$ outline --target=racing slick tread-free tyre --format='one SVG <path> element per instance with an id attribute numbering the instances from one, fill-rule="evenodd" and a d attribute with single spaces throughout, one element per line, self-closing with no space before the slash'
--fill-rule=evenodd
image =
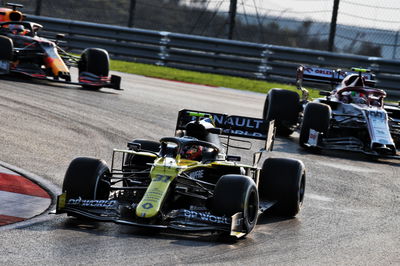
<path id="1" fill-rule="evenodd" d="M 110 172 L 109 168 L 103 160 L 93 158 L 79 157 L 73 160 L 70 164 L 65 175 L 63 184 L 62 191 L 67 193 L 67 198 L 79 198 L 93 200 L 104 200 L 108 199 L 110 191 Z"/>
<path id="2" fill-rule="evenodd" d="M 293 128 L 298 122 L 299 115 L 300 111 L 300 102 L 298 93 L 292 91 L 274 88 L 269 91 L 266 97 L 263 113 L 263 119 L 270 121 L 275 119 L 275 124 L 277 131 L 277 135 L 284 136 L 288 136 L 292 134 L 294 130 Z"/>
<path id="3" fill-rule="evenodd" d="M 307 104 L 304 111 L 304 115 L 300 130 L 299 145 L 304 148 L 307 148 L 306 143 L 308 142 L 310 130 L 311 129 L 315 130 L 326 135 L 328 132 L 330 123 L 331 111 L 330 106 L 322 103 L 312 103 Z"/>
<path id="4" fill-rule="evenodd" d="M 263 164 L 260 176 L 259 185 L 259 194 L 260 200 L 277 201 L 277 202 L 270 210 L 277 214 L 286 217 L 294 217 L 300 210 L 303 203 L 305 190 L 306 180 L 305 168 L 302 162 L 294 159 L 280 158 L 267 158 Z"/>
<path id="5" fill-rule="evenodd" d="M 78 64 L 79 72 L 88 72 L 94 74 L 98 76 L 108 76 L 109 72 L 109 56 L 107 51 L 103 49 L 95 48 L 88 48 L 83 51 L 81 55 L 81 58 Z"/>
<path id="6" fill-rule="evenodd" d="M 11 61 L 13 58 L 13 41 L 9 38 L 5 36 L 0 36 L 0 60 L 2 60 Z"/>
<path id="7" fill-rule="evenodd" d="M 250 233 L 256 224 L 258 216 L 259 204 L 259 200 L 257 188 L 255 183 L 249 176 L 235 175 L 225 175 L 220 178 L 217 183 L 214 192 L 214 196 L 212 206 L 212 211 L 217 215 L 230 217 L 236 213 L 241 212 L 243 213 L 244 229 L 246 234 Z"/>

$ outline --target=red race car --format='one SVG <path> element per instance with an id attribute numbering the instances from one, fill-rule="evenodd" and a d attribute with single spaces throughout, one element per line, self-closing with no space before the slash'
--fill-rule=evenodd
<path id="1" fill-rule="evenodd" d="M 80 85 L 86 88 L 98 89 L 103 87 L 107 87 L 119 90 L 121 77 L 113 75 L 109 76 L 109 56 L 107 50 L 96 48 L 87 48 L 79 57 L 69 54 L 58 46 L 59 40 L 63 36 L 59 33 L 57 40 L 54 41 L 37 36 L 42 26 L 33 22 L 24 21 L 25 16 L 17 9 L 22 7 L 22 5 L 12 4 L 7 4 L 12 8 L 0 8 L 0 75 L 14 74 L 18 74 L 34 78 L 50 80 L 55 82 L 59 82 Z M 78 67 L 79 75 L 77 82 L 71 82 L 71 78 L 70 67 Z"/>

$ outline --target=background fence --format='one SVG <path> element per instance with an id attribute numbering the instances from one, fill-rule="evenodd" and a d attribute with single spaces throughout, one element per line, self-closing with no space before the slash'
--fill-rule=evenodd
<path id="1" fill-rule="evenodd" d="M 294 83 L 296 70 L 299 64 L 336 68 L 364 67 L 373 70 L 377 76 L 377 86 L 386 90 L 391 97 L 400 97 L 400 74 L 399 61 L 380 58 L 336 53 L 321 51 L 229 40 L 159 31 L 155 31 L 68 20 L 28 15 L 27 19 L 43 24 L 45 29 L 43 33 L 46 37 L 55 38 L 57 33 L 66 33 L 65 41 L 68 50 L 81 50 L 88 47 L 97 47 L 106 49 L 114 58 L 204 72 L 223 74 L 274 81 Z"/>
<path id="2" fill-rule="evenodd" d="M 90 0 L 86 1 L 74 0 L 55 1 L 51 0 L 18 0 L 17 2 L 25 5 L 24 11 L 31 14 L 37 13 L 44 16 L 121 26 L 132 26 L 145 29 L 221 38 L 228 38 L 232 28 L 232 39 L 237 40 L 311 49 L 328 50 L 328 42 L 334 3 L 338 2 L 337 27 L 334 42 L 334 51 L 339 52 L 372 56 L 381 56 L 388 59 L 400 59 L 400 41 L 399 37 L 400 21 L 398 14 L 400 10 L 400 1 L 352 0 L 287 0 L 283 1 L 269 0 L 112 0 Z M 236 6 L 234 25 L 231 25 L 231 2 Z M 4 3 L 12 0 L 3 0 Z"/>

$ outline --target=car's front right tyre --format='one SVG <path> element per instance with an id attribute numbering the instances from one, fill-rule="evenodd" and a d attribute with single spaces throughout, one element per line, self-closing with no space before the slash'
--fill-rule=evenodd
<path id="1" fill-rule="evenodd" d="M 63 193 L 66 193 L 67 199 L 72 199 L 79 198 L 91 200 L 104 200 L 108 199 L 110 191 L 110 170 L 106 163 L 102 160 L 85 157 L 78 157 L 71 162 L 66 172 L 63 183 L 62 189 Z"/>
<path id="2" fill-rule="evenodd" d="M 231 174 L 229 175 L 225 175 L 220 178 L 217 183 L 214 191 L 214 195 L 212 207 L 212 211 L 217 215 L 230 217 L 240 211 L 243 215 L 243 223 L 245 234 L 251 233 L 257 222 L 259 206 L 259 200 L 257 187 L 254 181 L 249 176 L 235 175 Z"/>

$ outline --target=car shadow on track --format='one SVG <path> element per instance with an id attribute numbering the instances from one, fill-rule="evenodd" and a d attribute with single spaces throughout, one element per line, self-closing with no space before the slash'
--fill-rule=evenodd
<path id="1" fill-rule="evenodd" d="M 202 246 L 235 244 L 252 241 L 252 233 L 239 240 L 235 237 L 225 236 L 215 232 L 180 232 L 173 230 L 165 230 L 150 228 L 142 228 L 133 226 L 110 223 L 100 222 L 87 219 L 81 219 L 66 217 L 64 221 L 60 223 L 57 229 L 74 231 L 87 233 L 99 236 L 109 236 L 123 238 L 150 239 L 168 240 L 173 241 L 173 244 L 185 246 Z M 278 217 L 267 214 L 262 214 L 259 219 L 255 229 L 257 229 L 257 225 L 262 225 L 280 222 L 290 220 L 298 220 L 292 218 L 290 219 Z"/>
<path id="2" fill-rule="evenodd" d="M 83 91 L 87 91 L 95 93 L 111 94 L 115 95 L 119 93 L 115 91 L 109 91 L 109 89 L 105 90 L 100 89 L 96 89 L 84 88 L 78 85 L 71 84 L 57 83 L 50 81 L 52 80 L 47 80 L 35 79 L 23 76 L 20 76 L 13 75 L 9 76 L 2 76 L 0 80 L 4 80 L 25 84 L 32 84 L 49 87 L 53 87 L 59 89 L 75 89 Z"/>
<path id="3" fill-rule="evenodd" d="M 290 153 L 297 154 L 303 156 L 309 156 L 316 155 L 321 157 L 334 158 L 346 160 L 356 161 L 370 163 L 382 164 L 386 164 L 392 166 L 400 166 L 400 159 L 392 158 L 384 158 L 365 154 L 361 152 L 350 151 L 334 150 L 307 150 L 303 148 L 298 145 L 298 137 L 292 136 L 288 137 L 278 137 L 275 145 L 274 146 L 274 151 Z M 400 151 L 397 152 L 400 153 Z"/>

